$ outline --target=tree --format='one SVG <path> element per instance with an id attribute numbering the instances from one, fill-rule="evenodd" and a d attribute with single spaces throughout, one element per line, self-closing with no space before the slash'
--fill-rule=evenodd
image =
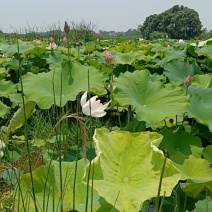
<path id="1" fill-rule="evenodd" d="M 137 30 L 139 31 L 144 38 L 149 39 L 150 39 L 152 33 L 156 31 L 168 34 L 170 38 L 179 39 L 188 39 L 196 37 L 200 35 L 202 26 L 198 13 L 195 10 L 182 6 L 177 5 L 158 15 L 156 14 L 148 16 L 141 27 L 140 25 Z"/>

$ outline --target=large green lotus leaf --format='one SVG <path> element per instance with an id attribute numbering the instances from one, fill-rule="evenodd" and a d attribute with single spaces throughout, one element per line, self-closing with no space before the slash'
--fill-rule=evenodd
<path id="1" fill-rule="evenodd" d="M 194 57 L 198 57 L 198 54 L 196 52 L 196 44 L 195 42 L 195 46 L 191 45 L 187 47 L 187 49 L 188 53 Z"/>
<path id="2" fill-rule="evenodd" d="M 38 57 L 39 57 L 47 51 L 49 51 L 47 49 L 39 46 L 35 46 L 35 47 L 31 49 L 26 53 L 31 54 L 33 54 L 37 56 Z"/>
<path id="3" fill-rule="evenodd" d="M 20 128 L 25 124 L 25 117 L 26 119 L 26 120 L 31 116 L 35 108 L 36 104 L 36 103 L 31 101 L 26 103 L 25 104 L 24 108 L 23 106 L 16 111 L 11 119 L 7 128 L 8 129 L 8 133 L 11 133 Z"/>
<path id="4" fill-rule="evenodd" d="M 163 67 L 169 62 L 176 59 L 180 61 L 183 61 L 186 57 L 186 48 L 185 48 L 182 50 L 173 51 L 173 49 L 169 49 L 167 48 L 166 52 L 165 50 L 166 55 L 162 60 L 157 63 L 159 66 Z"/>
<path id="5" fill-rule="evenodd" d="M 157 148 L 162 139 L 162 135 L 152 132 L 145 132 L 133 133 L 125 131 L 115 131 L 109 132 L 109 130 L 105 128 L 95 129 L 94 139 L 96 152 L 97 155 L 91 163 L 91 167 L 94 167 L 94 178 L 90 182 L 99 194 L 101 196 L 109 203 L 114 206 L 120 211 L 137 212 L 144 201 L 157 196 L 158 186 L 162 168 L 165 159 L 162 151 Z M 160 195 L 170 196 L 173 189 L 180 178 L 180 174 L 169 159 L 167 159 Z M 90 163 L 86 167 L 86 174 L 83 180 L 86 184 Z"/>
<path id="6" fill-rule="evenodd" d="M 207 212 L 212 211 L 212 200 L 206 199 L 205 200 L 201 200 L 196 203 L 195 206 L 196 204 L 195 212 Z"/>
<path id="7" fill-rule="evenodd" d="M 9 111 L 11 109 L 0 101 L 0 117 L 3 118 L 4 118 L 4 117 Z"/>
<path id="8" fill-rule="evenodd" d="M 181 184 L 182 190 L 189 196 L 193 198 L 200 198 L 205 197 L 206 191 L 207 189 L 208 196 L 209 194 L 211 198 L 212 196 L 212 180 L 208 182 L 199 183 L 195 183 L 191 180 L 186 180 L 188 181 L 185 184 Z"/>
<path id="9" fill-rule="evenodd" d="M 190 155 L 188 159 L 185 159 L 183 164 L 182 165 L 176 164 L 175 165 L 178 169 L 181 172 L 182 176 L 181 180 L 184 180 L 189 179 L 196 183 L 198 183 L 207 182 L 212 180 L 212 174 L 211 165 L 207 160 L 200 158 L 195 158 L 194 156 Z"/>
<path id="10" fill-rule="evenodd" d="M 0 79 L 4 79 L 8 74 L 8 72 L 6 68 L 2 67 L 0 67 Z M 1 65 L 1 64 L 0 63 L 0 65 Z"/>
<path id="11" fill-rule="evenodd" d="M 8 98 L 10 94 L 12 94 L 17 93 L 17 89 L 14 83 L 11 81 L 0 80 L 0 96 L 2 97 L 6 97 Z"/>
<path id="12" fill-rule="evenodd" d="M 70 72 L 67 63 L 60 68 L 56 67 L 47 73 L 42 73 L 35 75 L 31 73 L 27 73 L 25 77 L 23 78 L 24 90 L 27 101 L 35 101 L 41 109 L 47 109 L 51 107 L 54 103 L 54 98 L 57 106 L 64 106 L 68 100 L 74 101 L 79 92 L 88 90 L 88 68 L 89 70 L 90 90 L 95 93 L 99 95 L 105 94 L 104 83 L 103 75 L 98 70 L 93 67 L 86 66 L 73 62 L 71 69 L 71 75 L 74 79 L 72 84 L 70 84 Z M 62 84 L 62 94 L 61 91 L 61 82 Z M 62 72 L 62 80 L 61 77 L 61 70 Z"/>
<path id="13" fill-rule="evenodd" d="M 11 58 L 0 58 L 0 65 L 1 65 L 9 61 L 11 61 Z"/>
<path id="14" fill-rule="evenodd" d="M 197 95 L 195 94 L 199 95 L 200 98 L 201 96 L 201 100 L 202 100 L 209 105 L 211 105 L 212 103 L 212 88 L 205 88 L 201 87 L 191 86 L 188 88 L 188 93 L 193 96 Z"/>
<path id="15" fill-rule="evenodd" d="M 136 56 L 140 54 L 139 53 L 138 51 L 135 51 L 127 53 L 122 53 L 115 51 L 112 50 L 110 53 L 111 53 L 115 60 L 115 63 L 118 64 L 130 64 L 134 61 Z"/>
<path id="16" fill-rule="evenodd" d="M 23 104 L 22 95 L 21 93 L 15 93 L 13 94 L 9 94 L 9 98 L 12 103 L 11 107 L 13 108 L 17 106 L 19 106 Z"/>
<path id="17" fill-rule="evenodd" d="M 121 45 L 117 45 L 113 47 L 110 47 L 110 50 L 114 50 L 118 52 L 124 53 L 128 53 L 132 51 L 135 51 L 139 48 L 134 44 L 123 44 Z"/>
<path id="18" fill-rule="evenodd" d="M 204 69 L 208 71 L 208 72 L 212 72 L 212 59 L 210 58 L 206 58 L 201 64 L 202 69 Z"/>
<path id="19" fill-rule="evenodd" d="M 192 135 L 187 132 L 182 130 L 178 130 L 177 132 L 174 132 L 170 130 L 165 129 L 161 131 L 162 136 L 163 134 L 163 139 L 160 145 L 161 150 L 162 149 L 166 149 L 168 152 L 170 157 L 177 152 L 178 152 L 178 157 L 175 157 L 171 160 L 175 162 L 175 163 L 179 163 L 179 162 L 184 160 L 184 159 L 189 157 L 189 155 L 193 154 L 191 146 L 196 146 L 200 148 L 198 150 L 200 151 L 198 155 L 201 155 L 202 149 L 201 150 L 202 144 L 201 139 L 198 137 Z M 179 151 L 182 155 L 180 157 Z M 180 159 L 182 158 L 183 160 Z"/>
<path id="20" fill-rule="evenodd" d="M 12 57 L 12 55 L 18 52 L 18 47 L 15 43 L 14 45 L 4 44 L 5 45 L 1 45 L 1 48 L 5 56 L 10 57 Z M 32 44 L 27 43 L 29 42 L 25 42 L 19 41 L 19 53 L 27 53 L 29 49 L 30 50 L 33 49 L 35 46 Z"/>
<path id="21" fill-rule="evenodd" d="M 133 73 L 127 72 L 123 74 L 120 74 L 119 78 L 115 79 L 114 83 L 117 89 L 114 95 L 114 99 L 122 106 L 132 105 L 137 115 L 137 119 L 140 121 L 145 121 L 150 124 L 156 125 L 166 118 L 171 118 L 175 119 L 176 115 L 183 116 L 186 110 L 187 105 L 189 101 L 188 97 L 183 93 L 182 89 L 178 87 L 174 89 L 165 89 L 163 83 L 158 81 L 153 83 L 149 78 L 149 72 L 146 70 L 142 70 L 140 71 L 134 71 Z"/>
<path id="22" fill-rule="evenodd" d="M 208 57 L 212 59 L 212 46 L 204 46 L 201 48 L 197 48 L 196 52 L 198 55 L 199 56 L 204 56 Z"/>
<path id="23" fill-rule="evenodd" d="M 208 145 L 208 146 L 204 148 L 203 153 L 204 158 L 207 159 L 212 165 L 212 145 Z"/>
<path id="24" fill-rule="evenodd" d="M 49 55 L 48 59 L 47 57 L 46 60 L 50 65 L 52 64 L 57 65 L 60 69 L 61 67 L 61 61 L 68 58 L 67 57 L 67 56 L 63 54 L 61 53 L 63 52 L 57 51 L 52 51 Z"/>
<path id="25" fill-rule="evenodd" d="M 61 198 L 63 199 L 63 207 L 64 211 L 73 209 L 73 191 L 75 170 L 76 162 L 62 162 L 62 184 L 63 192 L 61 197 L 60 183 L 60 169 L 59 162 L 52 162 L 52 165 L 50 166 L 45 165 L 38 168 L 32 172 L 35 194 L 38 210 L 39 211 L 60 211 L 61 203 Z M 20 190 L 18 185 L 16 186 L 15 201 L 15 208 L 19 211 L 35 212 L 34 203 L 32 197 L 31 180 L 29 172 L 28 174 L 23 175 L 20 181 Z M 85 211 L 86 193 L 87 186 L 82 183 L 82 179 L 84 172 L 84 167 L 88 162 L 84 159 L 78 160 L 78 165 L 76 177 L 76 182 L 75 187 L 76 191 L 75 198 L 75 209 L 81 211 Z M 94 190 L 93 195 L 93 211 L 98 211 L 102 207 L 106 208 L 106 211 L 110 211 L 112 207 L 104 201 L 99 202 L 99 196 Z M 90 212 L 90 196 L 89 194 L 89 200 L 88 209 Z M 23 195 L 21 199 L 19 195 Z"/>
<path id="26" fill-rule="evenodd" d="M 212 74 L 210 73 L 208 74 L 200 75 L 196 75 L 192 77 L 192 85 L 194 86 L 206 88 L 211 88 L 212 86 Z"/>
<path id="27" fill-rule="evenodd" d="M 188 75 L 193 76 L 195 71 L 193 68 L 193 65 L 188 62 L 184 61 L 182 61 L 174 60 L 164 65 L 165 72 L 164 70 L 163 74 L 168 77 L 170 81 L 179 82 L 184 82 L 185 80 Z"/>
<path id="28" fill-rule="evenodd" d="M 202 41 L 199 42 L 198 47 L 201 47 L 205 45 L 208 41 L 212 41 L 212 38 L 210 38 L 210 39 Z M 190 43 L 190 45 L 195 46 L 196 46 L 196 42 L 192 43 Z"/>
<path id="29" fill-rule="evenodd" d="M 211 105 L 212 99 L 205 99 L 204 96 L 199 96 L 198 94 L 194 94 L 190 99 L 190 105 L 188 106 L 187 113 L 189 118 L 193 118 L 198 122 L 209 127 L 209 129 L 212 133 L 212 118 L 211 120 L 212 114 L 212 103 Z"/>

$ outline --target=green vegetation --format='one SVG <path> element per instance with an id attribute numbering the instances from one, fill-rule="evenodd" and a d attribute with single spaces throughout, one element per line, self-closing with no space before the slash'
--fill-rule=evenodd
<path id="1" fill-rule="evenodd" d="M 94 36 L 90 30 L 92 25 L 82 29 L 78 26 L 72 27 L 65 23 L 64 31 L 53 31 L 49 34 L 42 34 L 36 39 L 36 34 L 2 34 L 0 42 L 0 211 L 41 212 L 47 211 L 80 212 L 89 211 L 100 212 L 113 211 L 152 212 L 164 212 L 211 211 L 212 193 L 212 90 L 212 39 L 195 42 L 191 40 L 180 42 L 175 39 L 163 38 L 163 32 L 156 32 L 151 34 L 152 41 L 124 37 L 106 40 Z M 159 40 L 153 39 L 161 35 Z"/>
<path id="2" fill-rule="evenodd" d="M 150 39 L 152 37 L 156 37 L 151 34 L 159 33 L 163 33 L 167 34 L 170 38 L 175 39 L 189 39 L 197 37 L 201 34 L 202 25 L 198 14 L 195 10 L 187 8 L 188 7 L 180 6 L 177 5 L 162 13 L 157 15 L 157 14 L 152 15 L 148 16 L 142 25 L 138 27 L 138 32 L 140 32 L 141 36 L 146 39 Z M 162 37 L 161 36 L 161 35 L 157 37 L 158 38 Z"/>

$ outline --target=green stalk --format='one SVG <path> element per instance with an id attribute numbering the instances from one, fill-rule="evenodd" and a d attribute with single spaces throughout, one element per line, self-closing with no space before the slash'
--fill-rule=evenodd
<path id="1" fill-rule="evenodd" d="M 90 83 L 89 72 L 89 68 L 88 70 L 88 90 L 89 106 L 90 111 L 89 122 L 89 134 L 90 146 L 90 150 L 89 154 L 90 154 L 89 166 L 88 173 L 87 183 L 86 200 L 86 204 L 85 211 L 87 212 L 88 210 L 88 204 L 89 188 L 89 183 L 91 171 L 92 159 L 92 141 L 91 137 L 92 133 L 92 123 L 91 110 L 90 93 Z M 93 189 L 91 186 L 91 210 L 92 212 L 93 202 Z"/>
<path id="2" fill-rule="evenodd" d="M 208 199 L 208 189 L 206 187 L 206 212 L 209 212 L 208 207 L 209 207 L 207 197 Z"/>
<path id="3" fill-rule="evenodd" d="M 119 191 L 114 203 L 113 207 L 110 212 L 114 212 L 113 211 L 115 208 L 116 203 L 118 199 L 120 192 L 121 191 Z"/>
<path id="4" fill-rule="evenodd" d="M 185 192 L 184 204 L 183 207 L 183 212 L 187 211 L 186 210 L 186 206 L 187 196 Z"/>
<path id="5" fill-rule="evenodd" d="M 35 211 L 38 211 L 38 207 L 37 206 L 35 193 L 34 186 L 34 182 L 32 172 L 32 167 L 30 157 L 30 147 L 28 139 L 28 130 L 27 125 L 26 110 L 25 105 L 24 92 L 24 88 L 22 79 L 21 66 L 20 55 L 20 51 L 19 42 L 17 38 L 18 57 L 18 62 L 19 60 L 18 68 L 18 72 L 20 80 L 21 88 L 21 94 L 23 106 L 24 114 L 24 122 L 25 120 L 24 129 L 25 141 L 27 149 L 27 153 L 29 166 L 30 175 L 32 190 L 32 196 L 35 208 Z"/>
<path id="6" fill-rule="evenodd" d="M 159 212 L 162 212 L 162 207 L 165 197 L 165 193 L 166 193 L 165 191 L 162 199 L 161 202 L 159 209 Z"/>
<path id="7" fill-rule="evenodd" d="M 76 131 L 77 135 L 77 139 L 76 137 L 77 143 L 77 152 L 76 156 L 75 169 L 74 177 L 73 192 L 73 210 L 75 210 L 75 203 L 76 187 L 77 172 L 78 166 L 78 161 L 79 147 L 80 149 L 79 144 L 79 139 L 78 135 L 79 133 L 78 127 L 79 129 L 79 124 L 78 119 L 76 124 L 77 128 L 77 133 Z M 79 96 L 77 96 L 77 115 L 79 112 Z"/>
<path id="8" fill-rule="evenodd" d="M 62 152 L 61 143 L 61 139 L 62 125 L 60 124 L 59 132 L 60 134 L 60 138 L 58 142 L 58 137 L 56 132 L 56 139 L 58 147 L 59 157 L 59 165 L 60 181 L 60 186 L 61 202 L 61 212 L 63 212 L 63 197 L 62 199 L 63 193 L 62 177 L 62 161 L 61 150 Z M 60 109 L 62 106 L 62 91 L 63 93 L 62 87 L 63 77 L 63 73 L 61 69 L 61 76 L 60 91 Z"/>
<path id="9" fill-rule="evenodd" d="M 122 130 L 122 126 L 121 121 L 120 114 L 118 110 L 118 105 L 117 107 L 117 112 L 119 124 L 121 130 Z"/>
<path id="10" fill-rule="evenodd" d="M 162 186 L 163 175 L 165 170 L 165 166 L 167 158 L 167 152 L 166 149 L 164 155 L 165 157 L 164 162 L 162 168 L 159 182 L 158 191 L 157 195 L 155 208 L 154 212 L 158 212 L 160 199 L 161 186 Z"/>
<path id="11" fill-rule="evenodd" d="M 127 123 L 128 125 L 131 119 L 131 106 L 130 104 L 128 108 L 127 119 Z"/>
<path id="12" fill-rule="evenodd" d="M 71 70 L 71 61 L 70 52 L 71 50 L 69 42 L 69 38 L 68 34 L 66 34 L 67 36 L 66 35 L 67 39 L 68 47 L 67 45 L 68 49 L 68 63 L 70 75 L 69 82 L 70 85 L 71 83 L 72 85 L 73 81 Z"/>
<path id="13" fill-rule="evenodd" d="M 60 123 L 59 133 L 60 131 L 60 137 L 58 141 L 58 136 L 57 136 L 58 134 L 57 127 L 55 128 L 56 136 L 56 141 L 58 149 L 59 159 L 59 170 L 60 178 L 59 176 L 60 186 L 61 203 L 60 207 L 61 206 L 60 208 L 61 212 L 63 211 L 63 193 L 62 176 L 62 163 L 61 150 L 62 152 L 61 143 L 61 135 L 62 127 Z M 61 109 L 62 102 L 62 86 L 63 74 L 61 70 L 61 75 L 60 92 L 60 107 Z M 56 105 L 55 93 L 54 80 L 54 74 L 56 73 L 53 73 L 53 77 L 52 82 L 53 89 L 54 105 Z M 53 202 L 54 204 L 54 200 L 53 198 Z M 59 110 L 61 111 L 63 110 Z"/>
<path id="14" fill-rule="evenodd" d="M 188 93 L 188 87 L 190 86 L 186 86 L 186 96 Z"/>

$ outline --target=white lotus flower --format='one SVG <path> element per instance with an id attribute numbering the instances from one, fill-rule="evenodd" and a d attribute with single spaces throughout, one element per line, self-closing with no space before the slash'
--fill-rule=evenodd
<path id="1" fill-rule="evenodd" d="M 5 143 L 4 142 L 0 140 L 0 158 L 2 158 L 4 154 L 2 150 L 5 148 Z"/>
<path id="2" fill-rule="evenodd" d="M 183 44 L 184 42 L 183 38 L 182 40 L 181 38 L 178 42 L 178 43 Z"/>
<path id="3" fill-rule="evenodd" d="M 5 147 L 5 143 L 4 142 L 0 140 L 0 150 L 3 150 Z"/>
<path id="4" fill-rule="evenodd" d="M 104 105 L 99 101 L 101 100 L 97 100 L 98 96 L 94 96 L 87 101 L 87 91 L 82 95 L 81 100 L 81 105 L 83 114 L 87 115 L 88 116 L 96 117 L 96 118 L 105 116 L 106 114 L 106 112 L 104 111 L 108 106 L 111 101 L 110 101 Z"/>
<path id="5" fill-rule="evenodd" d="M 56 45 L 53 41 L 52 43 L 50 43 L 48 47 L 45 47 L 50 50 L 58 48 L 57 47 L 57 43 Z"/>

